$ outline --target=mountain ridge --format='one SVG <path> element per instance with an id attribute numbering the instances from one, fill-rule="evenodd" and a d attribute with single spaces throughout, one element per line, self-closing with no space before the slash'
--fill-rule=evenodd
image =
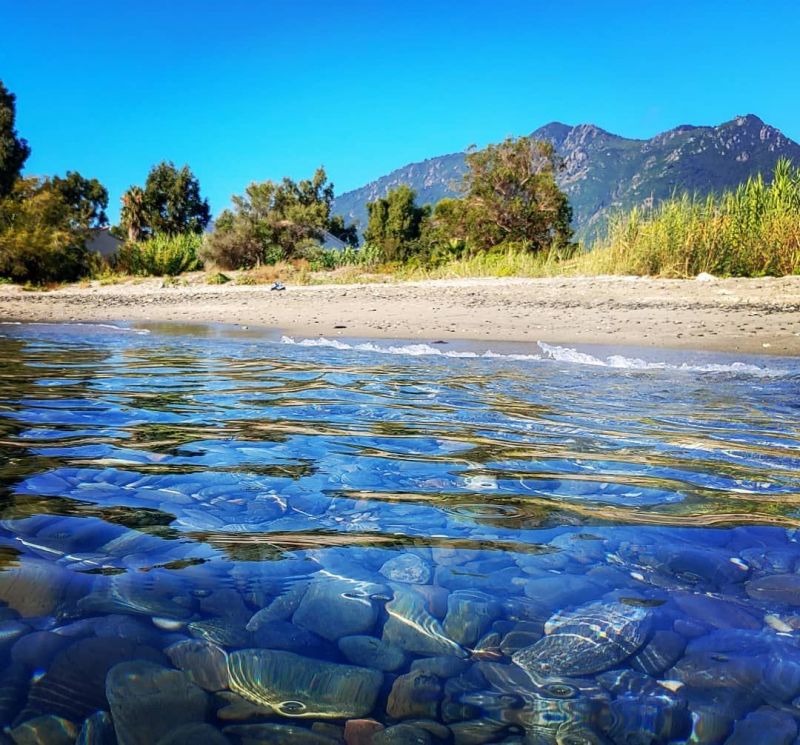
<path id="1" fill-rule="evenodd" d="M 800 145 L 754 114 L 745 114 L 713 126 L 683 124 L 645 139 L 627 138 L 592 124 L 570 125 L 555 121 L 538 128 L 526 136 L 551 142 L 564 164 L 556 179 L 569 197 L 574 213 L 573 224 L 578 238 L 589 242 L 612 211 L 657 202 L 678 190 L 685 190 L 703 195 L 734 187 L 760 171 L 767 179 L 779 158 L 787 157 L 800 166 Z M 457 195 L 458 185 L 466 169 L 464 152 L 454 152 L 405 165 L 357 189 L 344 193 L 334 200 L 333 211 L 358 224 L 362 231 L 366 226 L 366 203 L 384 195 L 392 188 L 404 182 L 416 190 L 419 204 L 433 204 L 445 197 Z"/>

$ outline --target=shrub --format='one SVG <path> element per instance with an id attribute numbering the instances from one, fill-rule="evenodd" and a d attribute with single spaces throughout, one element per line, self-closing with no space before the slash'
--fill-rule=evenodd
<path id="1" fill-rule="evenodd" d="M 207 284 L 214 285 L 220 285 L 225 284 L 231 281 L 231 278 L 220 272 L 219 272 L 209 275 L 206 279 Z"/>
<path id="2" fill-rule="evenodd" d="M 201 237 L 192 233 L 175 235 L 158 235 L 146 241 L 135 243 L 126 243 L 119 251 L 114 263 L 117 270 L 135 275 L 173 276 L 200 268 L 201 264 L 198 254 L 202 241 Z"/>

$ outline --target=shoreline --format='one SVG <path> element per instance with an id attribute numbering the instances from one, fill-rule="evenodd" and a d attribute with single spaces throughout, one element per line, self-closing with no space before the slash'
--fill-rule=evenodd
<path id="1" fill-rule="evenodd" d="M 113 285 L 71 286 L 47 292 L 28 292 L 14 286 L 0 286 L 0 320 L 52 322 L 205 322 L 267 327 L 298 337 L 346 337 L 446 341 L 587 344 L 800 356 L 800 277 L 744 279 L 683 280 L 624 277 L 557 277 L 537 279 L 468 279 L 346 285 L 329 284 L 288 286 L 284 292 L 271 291 L 267 285 L 244 286 L 195 284 L 163 287 L 159 277 Z"/>

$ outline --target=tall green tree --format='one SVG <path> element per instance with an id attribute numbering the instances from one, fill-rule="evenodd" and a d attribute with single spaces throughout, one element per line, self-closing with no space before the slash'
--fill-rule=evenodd
<path id="1" fill-rule="evenodd" d="M 20 176 L 21 171 L 30 153 L 30 148 L 25 140 L 19 137 L 15 128 L 16 114 L 16 98 L 0 80 L 0 198 L 7 196 L 11 193 L 15 182 Z"/>
<path id="2" fill-rule="evenodd" d="M 153 233 L 175 235 L 183 233 L 202 233 L 210 219 L 210 209 L 207 201 L 201 197 L 199 182 L 187 165 L 179 169 L 171 162 L 163 162 L 152 168 L 146 180 L 144 190 L 144 201 L 149 228 Z"/>
<path id="3" fill-rule="evenodd" d="M 138 242 L 142 237 L 147 225 L 147 219 L 144 198 L 144 190 L 138 186 L 131 186 L 123 195 L 121 199 L 122 205 L 120 216 L 121 227 L 126 232 L 129 242 Z"/>
<path id="4" fill-rule="evenodd" d="M 567 197 L 556 184 L 555 175 L 561 165 L 551 144 L 526 138 L 508 138 L 504 142 L 479 150 L 471 150 L 466 157 L 468 169 L 464 177 L 464 194 L 462 207 L 451 211 L 468 241 L 477 250 L 484 250 L 503 243 L 514 243 L 526 246 L 530 251 L 539 251 L 552 247 L 560 248 L 568 246 L 572 238 L 571 222 L 572 211 Z"/>
<path id="5" fill-rule="evenodd" d="M 144 188 L 133 186 L 123 196 L 122 227 L 131 235 L 135 235 L 139 238 L 155 235 L 176 235 L 186 233 L 202 233 L 210 220 L 210 209 L 207 201 L 201 197 L 199 182 L 187 165 L 179 169 L 171 162 L 165 161 L 153 167 L 147 177 Z"/>
<path id="6" fill-rule="evenodd" d="M 401 261 L 407 259 L 414 250 L 416 241 L 420 238 L 425 220 L 429 213 L 429 208 L 416 205 L 416 193 L 407 184 L 402 184 L 388 192 L 385 196 L 367 204 L 368 216 L 368 224 L 364 239 L 369 245 L 379 247 L 384 261 Z"/>
<path id="7" fill-rule="evenodd" d="M 238 269 L 302 256 L 306 250 L 318 245 L 326 229 L 335 235 L 338 229 L 352 235 L 353 229 L 344 225 L 343 219 L 330 216 L 334 193 L 324 168 L 319 167 L 312 177 L 298 182 L 285 178 L 280 182 L 268 181 L 250 184 L 243 195 L 232 197 L 233 208 L 223 212 L 216 221 L 214 232 L 206 240 L 205 257 L 223 268 Z"/>
<path id="8" fill-rule="evenodd" d="M 88 270 L 88 254 L 85 245 L 88 229 L 77 225 L 73 205 L 67 203 L 62 194 L 48 179 L 20 178 L 15 183 L 11 193 L 0 200 L 0 276 L 12 278 L 17 281 L 45 282 L 76 279 Z"/>
<path id="9" fill-rule="evenodd" d="M 108 206 L 108 191 L 97 179 L 87 179 L 77 172 L 68 171 L 65 177 L 54 177 L 50 183 L 53 189 L 59 193 L 72 214 L 72 221 L 76 228 L 97 228 L 106 226 L 109 222 L 105 211 Z"/>

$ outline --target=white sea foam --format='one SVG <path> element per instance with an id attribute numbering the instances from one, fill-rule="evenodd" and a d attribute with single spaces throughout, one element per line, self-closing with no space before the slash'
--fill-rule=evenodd
<path id="1" fill-rule="evenodd" d="M 424 343 L 412 343 L 400 345 L 383 345 L 372 342 L 350 343 L 325 337 L 296 339 L 283 335 L 280 343 L 305 347 L 323 347 L 346 351 L 357 351 L 391 355 L 422 356 L 433 356 L 455 358 L 494 359 L 521 361 L 551 361 L 608 368 L 635 370 L 673 370 L 706 373 L 731 373 L 761 376 L 782 376 L 787 372 L 776 369 L 738 361 L 727 363 L 693 363 L 685 362 L 677 364 L 661 361 L 648 361 L 640 358 L 617 355 L 598 357 L 573 348 L 536 342 L 542 354 L 499 353 L 489 350 L 481 352 L 444 349 Z"/>

